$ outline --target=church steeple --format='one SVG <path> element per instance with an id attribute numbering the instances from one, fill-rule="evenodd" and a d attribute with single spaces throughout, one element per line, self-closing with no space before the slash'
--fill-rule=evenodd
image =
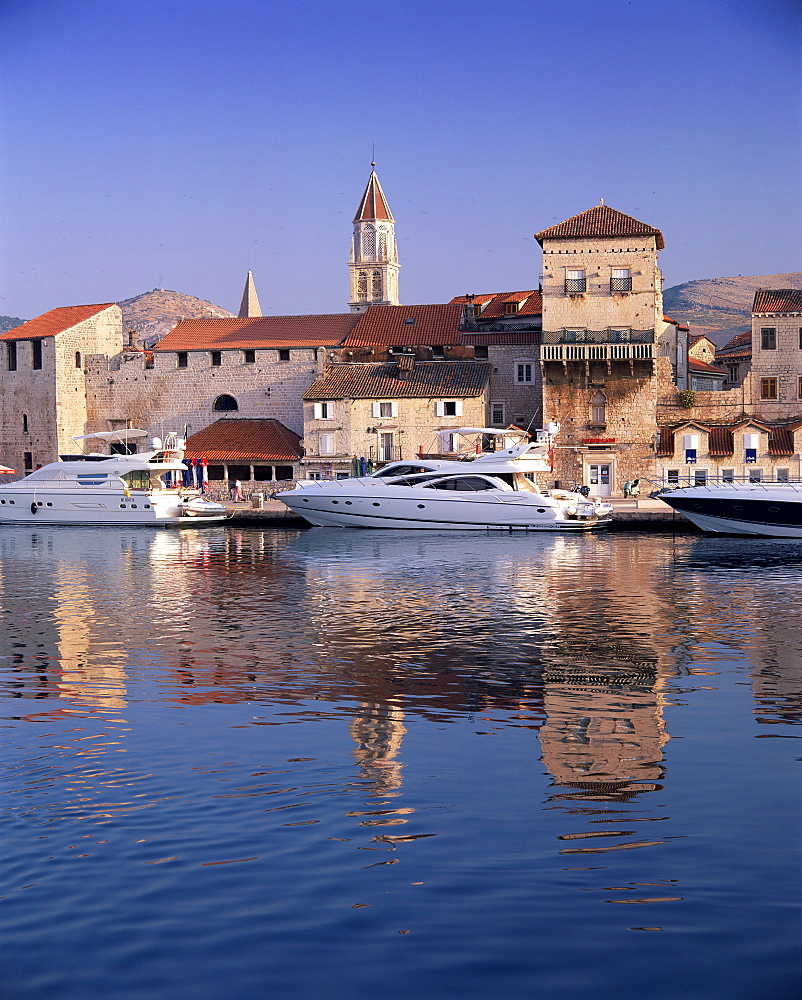
<path id="1" fill-rule="evenodd" d="M 251 270 L 247 272 L 246 281 L 239 311 L 238 318 L 261 317 L 262 314 Z"/>
<path id="2" fill-rule="evenodd" d="M 375 171 L 373 168 L 355 217 L 349 264 L 351 298 L 349 304 L 351 312 L 364 312 L 372 305 L 398 305 L 398 274 L 399 268 L 394 229 L 395 222 Z"/>

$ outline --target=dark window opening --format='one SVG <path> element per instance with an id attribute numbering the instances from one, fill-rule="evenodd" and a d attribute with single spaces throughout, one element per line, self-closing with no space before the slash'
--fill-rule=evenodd
<path id="1" fill-rule="evenodd" d="M 29 430 L 29 423 L 27 414 L 23 413 L 22 416 L 23 432 L 27 433 Z"/>
<path id="2" fill-rule="evenodd" d="M 223 465 L 215 465 L 209 464 L 207 467 L 207 476 L 209 481 L 222 481 L 224 478 L 224 469 Z"/>
<path id="3" fill-rule="evenodd" d="M 236 480 L 245 481 L 250 481 L 251 475 L 251 470 L 250 465 L 228 465 L 228 478 L 230 483 L 232 483 Z"/>
<path id="4" fill-rule="evenodd" d="M 485 345 L 478 345 L 474 347 L 474 357 L 477 359 L 488 359 L 488 347 Z"/>
<path id="5" fill-rule="evenodd" d="M 7 345 L 7 367 L 9 371 L 17 371 L 17 341 L 9 341 Z"/>
<path id="6" fill-rule="evenodd" d="M 775 350 L 777 345 L 776 342 L 776 328 L 761 328 L 761 350 Z"/>
<path id="7" fill-rule="evenodd" d="M 188 368 L 188 352 L 184 351 L 178 351 L 177 354 L 177 368 Z"/>
<path id="8" fill-rule="evenodd" d="M 26 471 L 33 471 L 33 458 L 31 452 L 24 452 L 24 467 Z"/>
<path id="9" fill-rule="evenodd" d="M 290 350 L 285 348 L 286 349 L 279 349 L 278 353 L 279 361 L 290 361 Z"/>
<path id="10" fill-rule="evenodd" d="M 267 481 L 271 481 L 273 478 L 273 467 L 269 465 L 256 465 L 253 470 L 253 475 L 254 481 L 260 482 Z"/>
<path id="11" fill-rule="evenodd" d="M 255 363 L 255 350 L 248 349 L 244 351 L 244 363 L 249 364 Z"/>
<path id="12" fill-rule="evenodd" d="M 75 351 L 75 368 L 79 370 L 82 366 L 81 359 L 81 355 L 80 351 Z"/>
<path id="13" fill-rule="evenodd" d="M 275 478 L 279 481 L 289 481 L 294 478 L 294 474 L 292 466 L 276 466 L 275 473 Z"/>
<path id="14" fill-rule="evenodd" d="M 210 352 L 211 354 L 211 366 L 217 367 L 222 365 L 222 352 L 218 350 L 214 350 Z"/>
<path id="15" fill-rule="evenodd" d="M 213 408 L 214 411 L 238 411 L 239 408 L 237 400 L 232 396 L 227 394 L 223 394 L 214 401 Z"/>
<path id="16" fill-rule="evenodd" d="M 32 343 L 32 366 L 34 370 L 42 370 L 42 340 L 34 340 Z"/>

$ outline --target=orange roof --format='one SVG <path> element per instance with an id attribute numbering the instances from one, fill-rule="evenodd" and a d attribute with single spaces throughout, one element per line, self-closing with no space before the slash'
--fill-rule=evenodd
<path id="1" fill-rule="evenodd" d="M 56 308 L 19 326 L 0 335 L 0 340 L 14 340 L 37 339 L 54 336 L 67 330 L 115 305 L 113 302 L 93 305 L 80 305 Z"/>
<path id="2" fill-rule="evenodd" d="M 155 346 L 154 351 L 229 349 L 262 349 L 286 347 L 311 347 L 336 345 L 349 333 L 360 318 L 359 314 L 345 314 L 269 317 L 233 318 L 229 319 L 205 318 L 183 320 Z"/>
<path id="3" fill-rule="evenodd" d="M 489 365 L 472 361 L 468 362 L 423 362 L 410 365 L 393 362 L 358 364 L 342 364 L 327 367 L 324 375 L 314 381 L 303 395 L 304 400 L 407 398 L 429 399 L 441 397 L 471 398 L 481 395 L 490 377 L 491 369 Z"/>
<path id="4" fill-rule="evenodd" d="M 302 455 L 299 436 L 275 419 L 222 418 L 188 438 L 185 453 L 186 458 L 205 458 L 210 462 L 273 461 L 297 461 Z"/>
<path id="5" fill-rule="evenodd" d="M 535 234 L 535 238 L 542 247 L 544 239 L 554 239 L 592 237 L 608 237 L 655 236 L 658 249 L 663 249 L 665 244 L 660 230 L 639 221 L 604 204 L 600 204 L 565 221 Z"/>
<path id="6" fill-rule="evenodd" d="M 369 180 L 353 222 L 384 220 L 391 222 L 395 221 L 390 210 L 377 176 L 374 169 L 371 173 Z"/>
<path id="7" fill-rule="evenodd" d="M 542 296 L 538 290 L 529 290 L 504 293 L 492 293 L 473 296 L 476 320 L 478 321 L 510 315 L 524 316 L 542 314 Z M 506 309 L 506 303 L 519 303 L 519 311 L 514 314 L 507 314 Z M 462 295 L 451 299 L 452 303 L 467 303 L 469 297 Z M 475 308 L 479 305 L 483 305 L 481 311 Z"/>
<path id="8" fill-rule="evenodd" d="M 802 289 L 758 289 L 755 294 L 752 313 L 797 313 L 802 312 Z"/>
<path id="9" fill-rule="evenodd" d="M 727 374 L 724 370 L 689 356 L 688 363 L 691 370 L 702 374 L 706 373 L 717 374 L 724 376 Z"/>
<path id="10" fill-rule="evenodd" d="M 455 345 L 463 342 L 460 330 L 463 308 L 459 303 L 409 306 L 373 306 L 359 316 L 359 323 L 343 343 L 342 347 L 385 346 L 410 346 Z"/>

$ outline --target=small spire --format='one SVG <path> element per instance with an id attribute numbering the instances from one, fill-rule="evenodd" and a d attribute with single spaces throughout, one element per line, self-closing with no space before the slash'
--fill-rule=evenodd
<path id="1" fill-rule="evenodd" d="M 248 270 L 245 286 L 238 315 L 239 318 L 261 317 L 262 314 L 253 279 L 252 272 Z"/>
<path id="2" fill-rule="evenodd" d="M 604 204 L 604 200 L 601 196 L 599 204 L 603 206 Z"/>

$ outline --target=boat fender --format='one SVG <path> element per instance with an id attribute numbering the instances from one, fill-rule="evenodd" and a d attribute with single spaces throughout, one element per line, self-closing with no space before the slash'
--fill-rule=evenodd
<path id="1" fill-rule="evenodd" d="M 32 514 L 36 514 L 38 510 L 38 507 L 35 501 L 31 503 L 30 508 Z"/>

